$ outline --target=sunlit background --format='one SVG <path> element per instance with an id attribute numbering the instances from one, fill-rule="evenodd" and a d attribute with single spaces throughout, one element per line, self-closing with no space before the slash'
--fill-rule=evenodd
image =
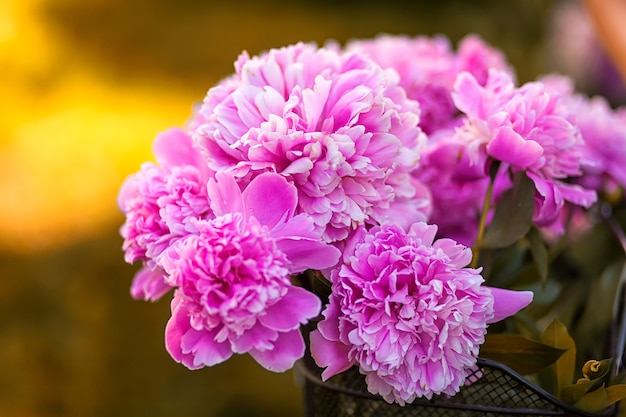
<path id="1" fill-rule="evenodd" d="M 163 330 L 170 311 L 167 300 L 152 304 L 130 300 L 129 285 L 136 267 L 124 265 L 118 229 L 123 219 L 116 206 L 116 195 L 123 179 L 152 157 L 151 144 L 157 132 L 184 124 L 192 108 L 215 82 L 232 72 L 232 63 L 244 48 L 252 54 L 299 41 L 340 41 L 383 34 L 446 34 L 453 43 L 469 32 L 480 34 L 489 43 L 503 50 L 524 82 L 553 69 L 575 74 L 585 89 L 601 88 L 588 80 L 594 69 L 580 63 L 596 62 L 579 56 L 572 60 L 568 47 L 576 54 L 595 47 L 580 21 L 559 19 L 567 14 L 561 2 L 547 0 L 400 2 L 372 0 L 242 1 L 158 0 L 1 0 L 0 13 L 0 416 L 205 416 L 300 416 L 300 389 L 292 373 L 273 375 L 243 356 L 211 369 L 191 372 L 171 360 L 163 347 Z"/>

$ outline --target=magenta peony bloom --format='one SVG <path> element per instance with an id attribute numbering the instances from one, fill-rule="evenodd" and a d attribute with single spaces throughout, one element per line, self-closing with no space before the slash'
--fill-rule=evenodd
<path id="1" fill-rule="evenodd" d="M 355 365 L 365 377 L 370 392 L 381 395 L 389 402 L 407 403 L 418 397 L 430 398 L 435 394 L 455 394 L 463 384 L 469 372 L 475 364 L 488 324 L 514 314 L 532 301 L 532 293 L 481 287 L 483 280 L 478 269 L 467 268 L 472 256 L 469 249 L 449 239 L 434 240 L 437 227 L 417 222 L 407 234 L 395 225 L 383 225 L 367 231 L 360 229 L 347 246 L 343 256 L 343 264 L 332 273 L 332 294 L 322 320 L 311 334 L 311 352 L 317 363 L 326 368 L 322 375 L 325 380 Z"/>
<path id="2" fill-rule="evenodd" d="M 484 165 L 471 163 L 468 156 L 463 143 L 452 139 L 453 133 L 440 130 L 436 134 L 431 136 L 428 147 L 422 157 L 421 163 L 413 175 L 426 186 L 430 189 L 432 202 L 432 213 L 429 218 L 429 223 L 436 224 L 438 228 L 438 236 L 452 239 L 466 246 L 471 246 L 475 243 L 479 220 L 489 180 L 488 174 L 484 171 Z M 438 135 L 443 137 L 438 141 Z"/>
<path id="3" fill-rule="evenodd" d="M 559 92 L 538 81 L 525 84 L 517 89 L 508 74 L 490 70 L 487 82 L 483 87 L 470 73 L 462 73 L 457 79 L 453 96 L 456 106 L 467 115 L 464 125 L 457 131 L 457 139 L 465 143 L 471 158 L 478 159 L 483 151 L 492 159 L 508 164 L 513 172 L 525 170 L 528 177 L 534 182 L 536 190 L 534 220 L 536 225 L 560 229 L 562 225 L 557 224 L 561 210 L 566 202 L 588 208 L 596 201 L 596 192 L 566 182 L 570 178 L 580 176 L 583 141 L 579 131 L 574 124 L 574 115 L 564 103 Z"/>
<path id="4" fill-rule="evenodd" d="M 187 233 L 185 229 L 189 220 L 206 216 L 210 210 L 209 203 L 206 193 L 206 182 L 211 174 L 188 134 L 179 129 L 170 129 L 157 137 L 154 143 L 154 152 L 158 163 L 145 163 L 139 172 L 129 177 L 122 186 L 118 198 L 118 205 L 127 218 L 120 232 L 124 240 L 123 246 L 126 261 L 130 263 L 140 261 L 145 265 L 136 275 L 131 288 L 131 294 L 135 298 L 155 301 L 171 288 L 163 281 L 163 273 L 153 262 L 171 242 Z"/>
<path id="5" fill-rule="evenodd" d="M 499 50 L 489 46 L 478 35 L 470 34 L 460 40 L 457 53 L 456 62 L 456 75 L 465 72 L 470 73 L 477 81 L 481 86 L 487 83 L 489 71 L 494 70 L 501 71 L 507 74 L 514 79 L 515 77 L 515 71 L 512 66 L 508 63 L 503 53 Z"/>
<path id="6" fill-rule="evenodd" d="M 297 203 L 297 189 L 283 177 L 274 173 L 264 173 L 252 180 L 242 192 L 231 174 L 220 172 L 207 184 L 214 219 L 193 219 L 188 226 L 190 233 L 175 242 L 162 253 L 157 262 L 167 273 L 169 285 L 177 287 L 171 306 L 172 316 L 166 327 L 166 346 L 173 358 L 191 369 L 195 369 L 223 362 L 234 353 L 249 353 L 256 361 L 269 370 L 280 372 L 287 370 L 304 354 L 304 343 L 298 327 L 319 314 L 321 303 L 316 295 L 291 284 L 290 275 L 310 268 L 319 269 L 331 267 L 336 264 L 340 254 L 338 249 L 321 241 L 320 232 L 315 230 L 313 220 L 306 214 L 295 214 Z"/>
<path id="7" fill-rule="evenodd" d="M 615 110 L 609 104 L 605 98 L 598 96 L 592 98 L 571 94 L 568 104 L 577 117 L 577 124 L 585 141 L 582 160 L 583 175 L 578 182 L 597 191 L 613 192 L 617 186 L 626 187 L 626 121 L 619 109 Z"/>
<path id="8" fill-rule="evenodd" d="M 252 57 L 242 53 L 236 64 L 236 73 L 209 91 L 197 118 L 205 121 L 196 128 L 194 138 L 207 157 L 211 168 L 232 173 L 244 185 L 262 172 L 277 172 L 289 180 L 298 190 L 298 212 L 309 214 L 328 242 L 343 240 L 359 223 L 377 224 L 399 210 L 410 213 L 414 221 L 426 218 L 422 212 L 423 200 L 406 176 L 418 163 L 420 148 L 426 140 L 419 126 L 419 104 L 407 98 L 394 72 L 385 71 L 372 61 L 358 54 L 342 53 L 335 48 L 318 48 L 311 44 L 300 43 Z M 407 204 L 413 204 L 414 210 L 406 210 Z"/>

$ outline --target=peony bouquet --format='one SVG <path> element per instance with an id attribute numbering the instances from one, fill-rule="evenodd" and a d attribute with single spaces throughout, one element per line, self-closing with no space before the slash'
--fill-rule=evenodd
<path id="1" fill-rule="evenodd" d="M 326 380 L 353 367 L 363 374 L 369 391 L 401 406 L 418 398 L 457 394 L 480 357 L 498 359 L 570 403 L 594 411 L 620 400 L 624 393 L 615 371 L 621 369 L 624 335 L 620 333 L 624 251 L 621 216 L 625 211 L 622 190 L 626 183 L 626 112 L 611 108 L 602 97 L 589 98 L 577 92 L 568 78 L 552 74 L 520 85 L 504 55 L 473 34 L 463 38 L 455 51 L 445 37 L 413 37 L 382 35 L 374 39 L 319 46 L 303 42 L 250 57 L 244 52 L 235 63 L 235 72 L 211 88 L 184 128 L 173 128 L 158 135 L 154 143 L 155 162 L 146 163 L 122 185 L 117 202 L 127 219 L 121 229 L 126 262 L 142 264 L 131 286 L 132 297 L 152 301 L 171 296 L 171 316 L 165 328 L 165 346 L 174 360 L 191 369 L 216 365 L 236 354 L 248 354 L 269 371 L 284 372 L 309 352 Z M 600 392 L 608 399 L 589 405 L 589 396 Z"/>

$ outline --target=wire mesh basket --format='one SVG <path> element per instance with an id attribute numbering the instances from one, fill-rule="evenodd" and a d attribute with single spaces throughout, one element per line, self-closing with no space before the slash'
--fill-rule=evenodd
<path id="1" fill-rule="evenodd" d="M 579 410 L 567 404 L 533 384 L 507 367 L 497 362 L 479 358 L 476 368 L 468 378 L 471 383 L 467 384 L 454 396 L 435 396 L 431 400 L 417 399 L 413 403 L 402 406 L 388 403 L 383 399 L 368 392 L 364 378 L 355 367 L 324 382 L 320 378 L 321 371 L 308 356 L 298 364 L 297 373 L 303 386 L 304 417 L 404 417 L 423 416 L 436 417 L 451 416 L 484 417 L 507 416 L 560 416 L 607 417 L 616 415 L 615 405 L 600 413 L 590 413 Z"/>

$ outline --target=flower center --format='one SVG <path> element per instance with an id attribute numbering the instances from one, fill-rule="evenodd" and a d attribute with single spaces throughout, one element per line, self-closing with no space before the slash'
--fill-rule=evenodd
<path id="1" fill-rule="evenodd" d="M 230 213 L 210 221 L 196 222 L 199 234 L 194 237 L 191 245 L 193 264 L 182 277 L 184 293 L 193 299 L 198 308 L 195 316 L 202 317 L 203 327 L 214 328 L 221 322 L 231 331 L 241 334 L 256 323 L 257 317 L 284 295 L 290 282 L 286 256 L 277 248 L 274 240 L 269 234 L 268 230 L 254 218 L 245 219 L 241 213 Z"/>

